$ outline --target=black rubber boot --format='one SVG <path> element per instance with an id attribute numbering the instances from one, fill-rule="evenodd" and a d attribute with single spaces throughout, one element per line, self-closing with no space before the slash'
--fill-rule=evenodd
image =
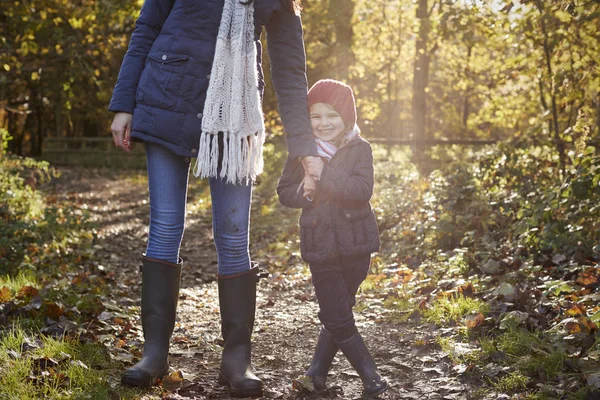
<path id="1" fill-rule="evenodd" d="M 254 324 L 256 301 L 256 287 L 258 279 L 258 266 L 240 274 L 219 276 L 218 282 L 222 332 L 224 343 L 219 375 L 219 383 L 228 386 L 233 395 L 239 397 L 262 396 L 263 382 L 254 374 L 251 363 L 251 336 Z"/>
<path id="2" fill-rule="evenodd" d="M 362 381 L 364 391 L 363 396 L 368 398 L 375 397 L 384 392 L 388 389 L 388 385 L 377 372 L 376 365 L 367 348 L 360 334 L 357 333 L 350 338 L 337 343 L 340 349 L 347 358 L 350 363 L 359 375 Z"/>
<path id="3" fill-rule="evenodd" d="M 322 326 L 319 336 L 312 361 L 305 375 L 306 376 L 310 377 L 314 386 L 315 392 L 319 393 L 325 390 L 325 386 L 327 375 L 338 349 L 338 345 L 336 344 L 332 334 L 323 327 Z"/>
<path id="4" fill-rule="evenodd" d="M 143 256 L 141 268 L 142 276 L 142 301 L 141 310 L 142 324 L 145 340 L 142 359 L 132 367 L 125 371 L 120 382 L 126 385 L 138 387 L 148 387 L 154 385 L 158 379 L 167 374 L 169 369 L 168 355 L 170 338 L 174 328 L 181 275 L 182 260 L 175 264 L 164 261 L 151 259 Z"/>

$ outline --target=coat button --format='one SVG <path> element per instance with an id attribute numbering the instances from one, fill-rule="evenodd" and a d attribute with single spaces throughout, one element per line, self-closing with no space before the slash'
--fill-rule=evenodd
<path id="1" fill-rule="evenodd" d="M 208 76 L 206 76 L 208 80 L 209 79 L 210 81 L 211 74 L 210 73 L 206 75 Z"/>
<path id="2" fill-rule="evenodd" d="M 346 213 L 346 216 L 349 220 L 352 216 L 350 213 Z"/>
<path id="3" fill-rule="evenodd" d="M 168 58 L 166 54 L 162 55 L 162 60 L 166 60 Z"/>
<path id="4" fill-rule="evenodd" d="M 201 119 L 203 117 L 203 113 L 198 113 L 197 116 L 198 119 Z"/>
<path id="5" fill-rule="evenodd" d="M 196 154 L 197 153 L 197 149 L 192 149 L 191 152 L 192 154 Z"/>

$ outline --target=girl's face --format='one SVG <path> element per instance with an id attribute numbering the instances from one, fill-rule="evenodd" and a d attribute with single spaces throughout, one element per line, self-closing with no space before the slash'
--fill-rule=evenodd
<path id="1" fill-rule="evenodd" d="M 345 130 L 345 124 L 340 114 L 332 107 L 326 103 L 318 103 L 312 104 L 309 111 L 313 135 L 322 140 L 327 141 L 334 141 L 342 136 Z"/>

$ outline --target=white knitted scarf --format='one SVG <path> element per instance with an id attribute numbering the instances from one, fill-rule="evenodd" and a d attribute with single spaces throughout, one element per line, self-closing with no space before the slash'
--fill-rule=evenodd
<path id="1" fill-rule="evenodd" d="M 258 75 L 256 63 L 257 53 L 254 37 L 254 4 L 242 5 L 239 0 L 225 0 L 216 44 L 216 48 L 205 102 L 198 155 L 194 171 L 196 177 L 218 177 L 234 184 L 246 184 L 256 178 L 263 170 L 262 150 L 265 138 L 265 130 L 258 85 Z M 219 151 L 223 152 L 220 174 L 218 174 Z M 223 138 L 223 148 L 219 149 L 218 136 L 221 131 Z"/>

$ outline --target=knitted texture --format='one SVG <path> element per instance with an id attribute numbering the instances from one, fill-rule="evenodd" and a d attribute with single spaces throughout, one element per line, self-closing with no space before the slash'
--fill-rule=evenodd
<path id="1" fill-rule="evenodd" d="M 354 125 L 353 130 L 345 134 L 344 138 L 342 139 L 341 144 L 339 148 L 331 141 L 325 141 L 319 138 L 315 138 L 317 145 L 317 150 L 318 156 L 322 157 L 329 160 L 334 156 L 339 149 L 344 146 L 352 140 L 356 138 L 360 135 L 360 130 L 358 125 Z"/>
<path id="2" fill-rule="evenodd" d="M 254 4 L 244 5 L 237 0 L 225 0 L 204 108 L 198 156 L 194 171 L 195 177 L 218 177 L 234 184 L 252 182 L 263 169 L 262 149 L 265 139 L 265 130 L 258 86 L 258 74 L 256 66 L 257 51 L 254 39 Z M 220 131 L 223 135 L 223 145 L 220 149 L 218 137 Z M 219 152 L 222 152 L 221 168 L 219 173 Z"/>
<path id="3" fill-rule="evenodd" d="M 314 103 L 326 103 L 333 107 L 341 116 L 346 126 L 351 127 L 355 126 L 357 121 L 357 116 L 354 96 L 351 88 L 342 82 L 330 79 L 323 79 L 315 83 L 308 92 L 308 105 L 309 109 Z"/>

